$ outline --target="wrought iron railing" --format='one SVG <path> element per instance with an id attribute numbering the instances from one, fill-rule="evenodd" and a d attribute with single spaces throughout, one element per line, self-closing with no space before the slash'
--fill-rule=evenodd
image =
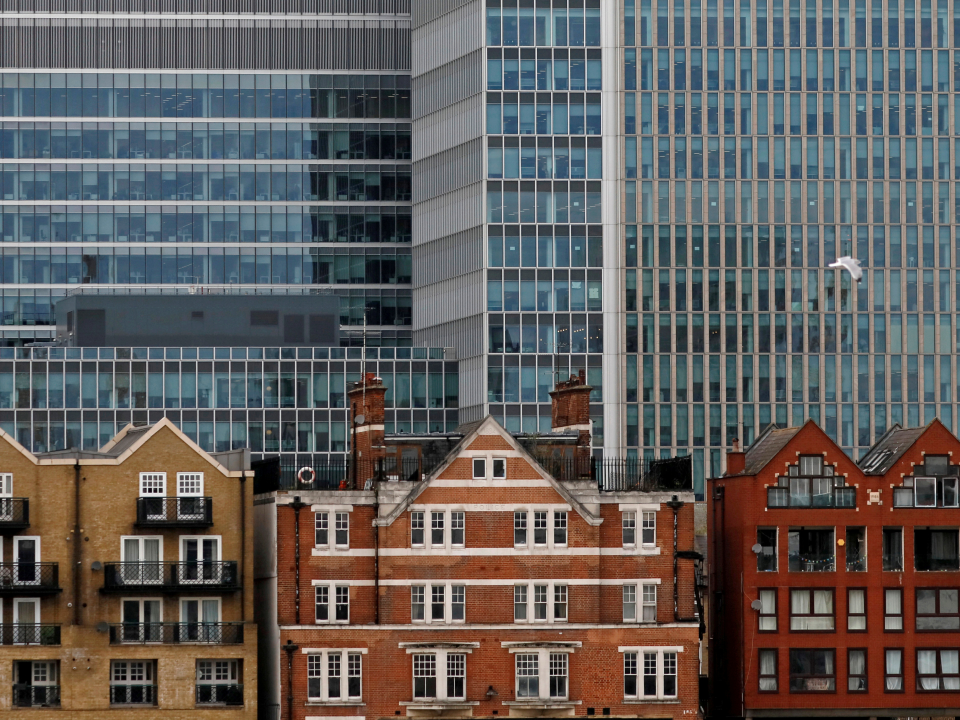
<path id="1" fill-rule="evenodd" d="M 5 529 L 20 529 L 29 527 L 29 498 L 0 497 L 0 528 Z"/>
<path id="2" fill-rule="evenodd" d="M 349 457 L 322 457 L 314 459 L 308 456 L 294 459 L 285 456 L 280 462 L 278 483 L 281 490 L 325 490 L 352 489 L 369 479 L 374 479 L 380 482 L 418 482 L 439 465 L 443 458 L 405 458 L 400 460 L 390 457 L 367 460 L 359 459 L 355 462 Z"/>
<path id="3" fill-rule="evenodd" d="M 236 561 L 199 561 L 181 563 L 135 562 L 105 563 L 105 575 L 104 590 L 113 591 L 128 589 L 132 587 L 182 591 L 194 589 L 219 590 L 236 590 L 239 586 L 238 565 Z"/>
<path id="4" fill-rule="evenodd" d="M 212 497 L 139 497 L 137 501 L 137 524 L 141 526 L 166 526 L 170 527 L 209 526 L 213 524 L 212 511 Z"/>
<path id="5" fill-rule="evenodd" d="M 12 563 L 0 563 L 0 594 L 47 593 L 60 591 L 58 569 L 58 563 L 37 563 L 16 562 Z"/>
<path id="6" fill-rule="evenodd" d="M 198 683 L 196 686 L 196 705 L 223 705 L 236 706 L 243 705 L 243 684 L 204 684 Z"/>
<path id="7" fill-rule="evenodd" d="M 12 645 L 21 644 L 55 646 L 61 645 L 61 626 L 57 624 L 6 624 L 0 625 L 0 645 Z"/>
<path id="8" fill-rule="evenodd" d="M 243 644 L 243 623 L 126 623 L 109 625 L 110 644 L 147 644 L 151 643 L 164 644 L 199 643 L 204 644 Z"/>
<path id="9" fill-rule="evenodd" d="M 22 708 L 31 707 L 58 707 L 60 703 L 60 685 L 41 685 L 13 684 L 13 706 Z"/>
<path id="10" fill-rule="evenodd" d="M 135 705 L 156 705 L 157 686 L 152 684 L 126 684 L 122 685 L 110 685 L 110 704 Z"/>
<path id="11" fill-rule="evenodd" d="M 601 492 L 689 492 L 693 490 L 692 475 L 692 464 L 690 456 L 663 459 L 635 458 L 608 458 L 535 455 L 539 464 L 556 479 L 562 482 L 584 481 L 595 483 Z"/>

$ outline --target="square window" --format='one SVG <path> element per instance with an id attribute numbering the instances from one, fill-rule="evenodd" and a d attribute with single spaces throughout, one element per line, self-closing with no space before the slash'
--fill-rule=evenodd
<path id="1" fill-rule="evenodd" d="M 960 608 L 958 608 L 958 588 L 917 588 L 916 593 L 916 629 L 923 631 L 935 630 L 950 631 L 960 630 Z"/>
<path id="2" fill-rule="evenodd" d="M 791 589 L 790 594 L 790 631 L 831 631 L 835 629 L 834 606 L 834 599 L 833 590 L 814 590 L 806 589 Z"/>
<path id="3" fill-rule="evenodd" d="M 835 552 L 834 529 L 808 528 L 790 528 L 788 536 L 788 549 L 789 571 L 794 572 L 831 572 L 835 570 Z"/>
<path id="4" fill-rule="evenodd" d="M 502 458 L 495 458 L 492 460 L 493 478 L 498 479 L 506 479 L 506 459 Z"/>
<path id="5" fill-rule="evenodd" d="M 790 692 L 795 693 L 822 692 L 835 692 L 835 674 L 834 650 L 816 649 L 790 649 Z"/>
<path id="6" fill-rule="evenodd" d="M 960 652 L 956 649 L 917 649 L 917 690 L 926 692 L 933 691 L 960 691 Z"/>
<path id="7" fill-rule="evenodd" d="M 484 479 L 487 477 L 486 470 L 486 458 L 473 458 L 473 479 Z"/>

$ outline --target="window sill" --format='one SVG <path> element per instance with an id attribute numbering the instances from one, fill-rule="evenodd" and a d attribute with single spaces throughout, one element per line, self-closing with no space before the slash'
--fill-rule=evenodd
<path id="1" fill-rule="evenodd" d="M 625 698 L 622 704 L 629 705 L 647 705 L 645 704 L 665 705 L 680 704 L 680 700 L 678 698 L 674 699 L 639 698 Z"/>
<path id="2" fill-rule="evenodd" d="M 303 703 L 307 707 L 360 707 L 365 706 L 365 702 L 361 701 L 318 701 L 314 700 Z"/>
<path id="3" fill-rule="evenodd" d="M 479 705 L 479 701 L 453 700 L 423 700 L 419 701 L 400 701 L 398 705 L 416 710 L 440 710 L 462 708 L 470 708 Z"/>
<path id="4" fill-rule="evenodd" d="M 559 700 L 552 700 L 546 701 L 539 699 L 533 700 L 525 700 L 503 701 L 502 705 L 510 707 L 544 709 L 562 709 L 574 706 L 581 705 L 583 701 Z"/>

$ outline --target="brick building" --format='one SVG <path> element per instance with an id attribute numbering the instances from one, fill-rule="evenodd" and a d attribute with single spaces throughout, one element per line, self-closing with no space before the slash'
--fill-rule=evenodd
<path id="1" fill-rule="evenodd" d="M 0 716 L 43 718 L 144 717 L 178 719 L 187 717 L 254 718 L 258 712 L 254 678 L 257 672 L 256 629 L 253 625 L 253 547 L 252 480 L 247 483 L 247 452 L 211 455 L 201 450 L 166 419 L 153 426 L 128 427 L 98 452 L 72 451 L 35 455 L 0 431 Z"/>
<path id="2" fill-rule="evenodd" d="M 960 715 L 960 508 L 960 441 L 936 419 L 923 428 L 904 429 L 895 425 L 855 464 L 812 420 L 800 427 L 767 430 L 746 452 L 729 452 L 727 474 L 710 481 L 708 516 L 710 544 L 710 714 L 715 717 L 876 717 Z"/>
<path id="3" fill-rule="evenodd" d="M 259 572 L 258 606 L 266 615 L 276 612 L 273 631 L 263 619 L 261 703 L 278 703 L 283 720 L 341 717 L 380 718 L 560 717 L 593 716 L 678 718 L 698 716 L 699 614 L 695 583 L 697 554 L 693 552 L 693 496 L 689 462 L 639 463 L 590 460 L 589 388 L 581 375 L 558 385 L 553 393 L 553 431 L 536 436 L 512 435 L 489 416 L 447 435 L 383 436 L 383 383 L 369 375 L 349 393 L 356 438 L 351 477 L 322 489 L 313 469 L 302 469 L 299 481 L 277 492 L 257 495 L 257 527 L 277 527 L 275 576 Z"/>

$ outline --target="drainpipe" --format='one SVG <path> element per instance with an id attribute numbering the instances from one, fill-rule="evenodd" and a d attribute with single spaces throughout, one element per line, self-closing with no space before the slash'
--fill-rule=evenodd
<path id="1" fill-rule="evenodd" d="M 246 613 L 245 597 L 246 593 L 245 558 L 246 556 L 246 526 L 245 522 L 246 508 L 246 484 L 247 476 L 246 471 L 243 471 L 240 478 L 240 491 L 241 505 L 240 509 L 241 523 L 241 534 L 240 567 L 238 573 L 241 579 L 240 593 L 241 601 L 241 620 L 245 623 L 248 619 Z"/>
<path id="2" fill-rule="evenodd" d="M 293 691 L 292 668 L 292 657 L 294 652 L 298 649 L 297 645 L 288 640 L 286 645 L 282 648 L 286 651 L 288 660 L 287 665 L 287 700 L 288 712 L 287 716 L 288 720 L 293 720 Z"/>
<path id="3" fill-rule="evenodd" d="M 691 551 L 678 551 L 678 511 L 686 504 L 679 500 L 678 496 L 674 495 L 671 500 L 665 503 L 670 508 L 673 510 L 673 543 L 674 547 L 673 558 L 673 587 L 674 609 L 674 622 L 693 622 L 697 621 L 703 623 L 702 618 L 692 617 L 681 617 L 679 613 L 678 565 L 678 559 L 682 558 L 687 559 L 697 559 L 701 557 L 698 553 Z"/>
<path id="4" fill-rule="evenodd" d="M 81 595 L 80 591 L 82 542 L 80 522 L 80 487 L 81 479 L 80 475 L 81 469 L 78 452 L 74 466 L 74 483 L 75 487 L 74 500 L 75 519 L 74 532 L 73 563 L 73 625 L 81 625 L 80 606 Z"/>
<path id="5" fill-rule="evenodd" d="M 295 622 L 298 626 L 301 622 L 300 599 L 300 509 L 306 505 L 301 500 L 300 496 L 295 496 L 291 506 L 295 512 Z"/>

